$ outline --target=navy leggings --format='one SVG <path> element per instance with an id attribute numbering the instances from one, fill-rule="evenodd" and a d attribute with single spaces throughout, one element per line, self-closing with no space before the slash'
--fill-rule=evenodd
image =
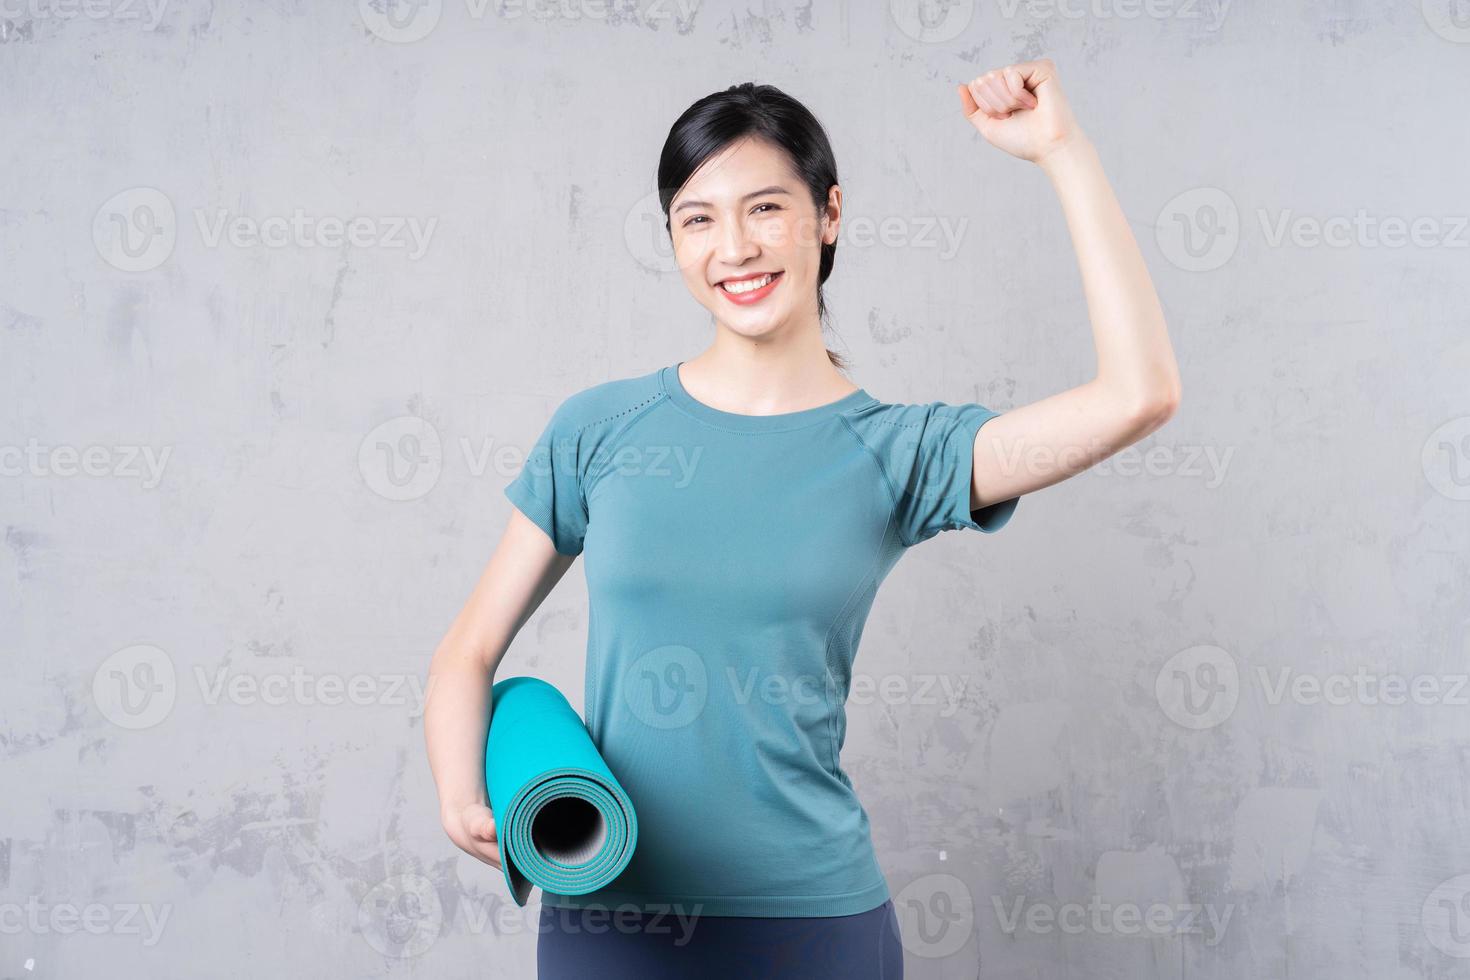
<path id="1" fill-rule="evenodd" d="M 687 916 L 682 920 L 670 913 L 552 908 L 543 904 L 539 915 L 537 955 L 539 980 L 581 980 L 592 977 L 614 980 L 819 980 L 903 980 L 903 956 L 897 919 L 890 899 L 868 912 L 836 917 L 775 917 Z"/>

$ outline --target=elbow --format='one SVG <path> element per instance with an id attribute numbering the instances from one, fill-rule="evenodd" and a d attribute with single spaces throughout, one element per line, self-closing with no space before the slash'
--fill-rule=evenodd
<path id="1" fill-rule="evenodd" d="M 1138 400 L 1131 414 L 1134 421 L 1147 432 L 1152 432 L 1170 420 L 1177 411 L 1181 397 L 1181 390 L 1177 382 L 1168 387 L 1152 393 Z"/>

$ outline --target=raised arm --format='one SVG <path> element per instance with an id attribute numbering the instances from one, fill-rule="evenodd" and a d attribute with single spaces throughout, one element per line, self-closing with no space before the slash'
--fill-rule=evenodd
<path id="1" fill-rule="evenodd" d="M 490 714 L 490 690 L 497 667 L 516 634 L 576 559 L 557 552 L 545 532 L 514 507 L 507 525 L 476 586 L 437 647 L 430 664 L 423 722 L 428 755 L 440 803 L 441 820 L 447 834 L 461 849 L 496 868 L 501 868 L 495 824 L 489 806 L 484 774 L 484 749 Z"/>
<path id="2" fill-rule="evenodd" d="M 1150 434 L 1172 417 L 1181 397 L 1180 379 L 1160 304 L 1141 254 L 1092 145 L 1073 118 L 1052 62 L 1045 58 L 988 72 L 958 88 L 965 116 L 988 142 L 1019 158 L 1038 164 L 1051 180 L 1061 204 L 1077 256 L 1097 357 L 1095 377 L 1086 383 L 1008 411 L 981 427 L 975 440 L 971 504 L 976 509 L 1060 482 Z"/>

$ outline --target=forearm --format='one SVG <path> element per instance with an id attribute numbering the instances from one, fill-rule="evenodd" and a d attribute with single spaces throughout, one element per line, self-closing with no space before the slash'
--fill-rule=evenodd
<path id="1" fill-rule="evenodd" d="M 498 667 L 517 633 L 574 560 L 555 552 L 546 535 L 518 510 L 513 510 L 507 528 L 468 599 L 437 646 L 430 665 L 423 721 L 427 751 L 442 810 L 488 803 L 485 782 L 485 748 L 491 714 L 491 690 Z"/>
<path id="2" fill-rule="evenodd" d="M 1177 402 L 1180 385 L 1178 370 L 1161 307 L 1139 248 L 1104 172 L 1094 145 L 1079 131 L 1074 139 L 1039 161 L 1058 195 L 1076 252 L 1096 349 L 1098 382 L 1143 409 Z"/>
<path id="3" fill-rule="evenodd" d="M 442 810 L 477 803 L 488 804 L 484 770 L 484 748 L 490 720 L 490 690 L 494 680 L 495 660 L 487 662 L 461 646 L 446 643 L 436 652 L 430 665 L 424 716 L 424 726 L 428 757 Z"/>

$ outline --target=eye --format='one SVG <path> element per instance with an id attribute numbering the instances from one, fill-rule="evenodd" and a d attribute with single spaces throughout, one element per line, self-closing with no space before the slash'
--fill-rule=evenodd
<path id="1" fill-rule="evenodd" d="M 695 215 L 682 223 L 682 227 L 688 227 L 695 222 L 701 219 L 708 220 L 702 215 Z"/>
<path id="2" fill-rule="evenodd" d="M 781 210 L 780 206 L 771 202 L 764 202 L 756 207 L 754 210 L 758 212 L 762 208 L 771 208 L 775 210 Z"/>

